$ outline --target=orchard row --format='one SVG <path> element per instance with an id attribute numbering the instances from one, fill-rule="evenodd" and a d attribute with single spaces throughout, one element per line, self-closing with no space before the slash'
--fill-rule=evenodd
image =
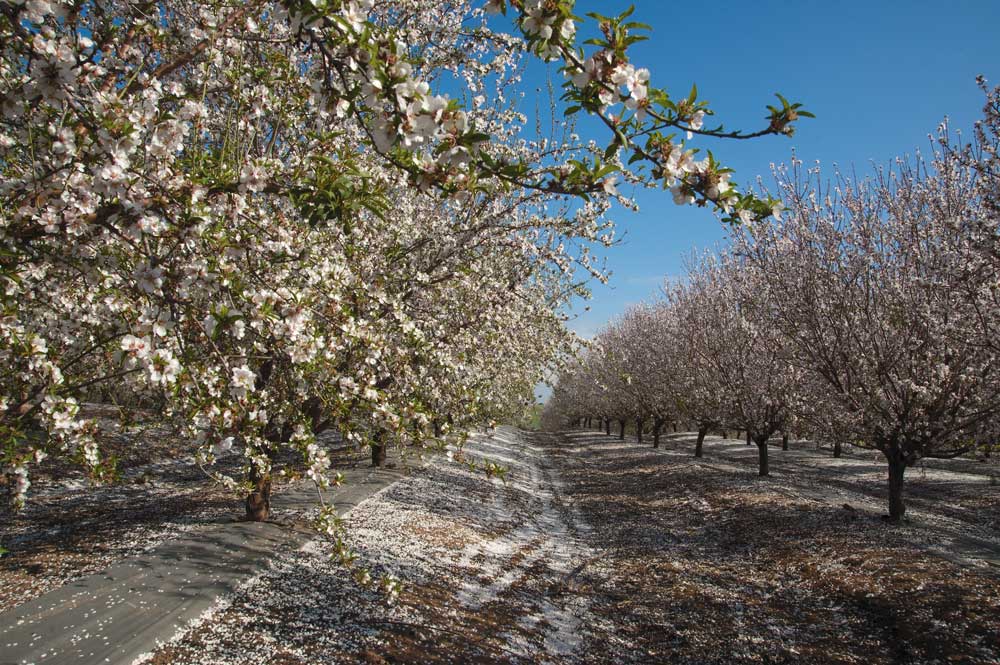
<path id="1" fill-rule="evenodd" d="M 843 442 L 880 451 L 888 462 L 889 514 L 894 521 L 904 516 L 903 486 L 904 472 L 922 458 L 949 458 L 996 446 L 1000 435 L 1000 232 L 1000 88 L 990 90 L 980 81 L 988 100 L 972 145 L 961 145 L 943 125 L 933 143 L 931 159 L 897 159 L 891 167 L 865 179 L 836 174 L 828 182 L 817 168 L 804 168 L 800 161 L 776 172 L 777 193 L 787 207 L 778 217 L 735 228 L 726 251 L 693 259 L 686 280 L 666 284 L 661 301 L 634 307 L 602 330 L 578 362 L 561 373 L 545 418 L 551 428 L 589 418 L 603 420 L 609 432 L 611 420 L 651 423 L 654 437 L 670 422 L 696 423 L 698 456 L 707 431 L 717 428 L 742 429 L 759 450 L 759 475 L 768 475 L 768 440 L 779 433 L 795 432 L 832 445 L 837 455 Z"/>

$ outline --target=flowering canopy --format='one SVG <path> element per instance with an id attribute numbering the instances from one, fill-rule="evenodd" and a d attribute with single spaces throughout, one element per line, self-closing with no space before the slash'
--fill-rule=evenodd
<path id="1" fill-rule="evenodd" d="M 488 2 L 483 10 L 468 2 L 346 0 L 143 3 L 31 0 L 0 3 L 0 277 L 1 430 L 3 467 L 15 477 L 15 502 L 23 502 L 29 485 L 27 465 L 52 453 L 74 457 L 101 476 L 113 474 L 113 461 L 99 455 L 95 425 L 79 415 L 80 398 L 116 399 L 124 409 L 156 405 L 190 437 L 200 460 L 222 483 L 249 493 L 248 513 L 266 515 L 271 469 L 283 447 L 301 452 L 309 476 L 324 487 L 330 461 L 315 436 L 331 428 L 358 442 L 426 444 L 523 405 L 546 365 L 571 345 L 558 307 L 582 288 L 577 271 L 602 278 L 590 249 L 613 238 L 605 212 L 617 194 L 614 178 L 673 187 L 678 202 L 713 206 L 730 220 L 767 217 L 776 202 L 735 192 L 728 171 L 710 155 L 702 160 L 671 132 L 738 138 L 790 132 L 801 111 L 795 103 L 772 109 L 767 128 L 751 134 L 704 128 L 710 109 L 694 94 L 675 102 L 627 57 L 641 25 L 620 17 L 595 17 L 603 36 L 589 56 L 576 47 L 572 2 Z M 567 113 L 593 113 L 608 126 L 610 142 L 555 141 L 528 135 L 513 100 L 519 59 L 524 52 L 563 62 Z M 215 457 L 235 447 L 245 455 L 244 476 L 232 479 L 210 470 Z M 496 31 L 485 13 L 515 9 L 521 38 Z"/>

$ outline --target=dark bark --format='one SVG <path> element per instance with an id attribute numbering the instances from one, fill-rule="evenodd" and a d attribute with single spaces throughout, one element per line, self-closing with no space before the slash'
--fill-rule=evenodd
<path id="1" fill-rule="evenodd" d="M 440 438 L 442 434 L 442 428 L 440 423 L 436 418 L 432 422 L 434 437 L 436 438 Z"/>
<path id="2" fill-rule="evenodd" d="M 833 453 L 833 458 L 840 458 L 842 454 L 842 445 L 839 439 L 834 442 Z"/>
<path id="3" fill-rule="evenodd" d="M 672 423 L 672 428 L 674 433 L 677 433 L 678 431 L 678 425 L 676 421 Z"/>
<path id="4" fill-rule="evenodd" d="M 703 456 L 703 444 L 704 440 L 709 428 L 703 425 L 699 427 L 698 432 L 695 451 L 695 457 L 700 458 Z"/>
<path id="5" fill-rule="evenodd" d="M 789 450 L 789 436 L 787 433 L 783 433 L 782 440 L 782 450 L 785 451 Z"/>
<path id="6" fill-rule="evenodd" d="M 385 465 L 387 452 L 385 443 L 381 440 L 371 443 L 371 451 L 372 467 L 382 467 Z"/>
<path id="7" fill-rule="evenodd" d="M 723 430 L 721 433 L 723 439 L 727 439 L 728 438 L 727 433 L 727 431 Z"/>
<path id="8" fill-rule="evenodd" d="M 746 434 L 746 445 L 748 446 L 752 445 L 752 441 L 750 431 L 748 430 Z"/>
<path id="9" fill-rule="evenodd" d="M 906 462 L 897 456 L 889 456 L 889 520 L 896 523 L 902 519 L 905 513 L 905 507 L 903 496 L 904 475 L 906 468 Z"/>
<path id="10" fill-rule="evenodd" d="M 768 454 L 768 446 L 766 441 L 757 444 L 759 455 L 759 476 L 763 477 L 769 475 Z"/>
<path id="11" fill-rule="evenodd" d="M 246 519 L 252 521 L 266 521 L 270 515 L 270 499 L 272 484 L 270 473 L 259 474 L 256 466 L 252 466 L 249 476 L 253 489 L 247 496 L 245 502 Z"/>
<path id="12" fill-rule="evenodd" d="M 653 448 L 659 448 L 660 442 L 660 436 L 663 423 L 663 419 L 654 419 L 653 434 Z"/>
<path id="13" fill-rule="evenodd" d="M 624 440 L 626 424 L 626 421 L 623 419 L 619 419 L 619 437 L 618 435 L 619 440 Z"/>
<path id="14" fill-rule="evenodd" d="M 611 422 L 610 418 L 606 418 L 604 422 L 605 428 L 605 434 L 608 436 L 612 435 L 611 434 Z"/>
<path id="15" fill-rule="evenodd" d="M 764 436 L 753 439 L 758 448 L 759 460 L 759 476 L 763 477 L 769 475 L 768 453 L 768 442 L 769 436 Z"/>
<path id="16" fill-rule="evenodd" d="M 644 419 L 637 419 L 637 440 L 639 444 L 643 443 L 643 437 Z"/>

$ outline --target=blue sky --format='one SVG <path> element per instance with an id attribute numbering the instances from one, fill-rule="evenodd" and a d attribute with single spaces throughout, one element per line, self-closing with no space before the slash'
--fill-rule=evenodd
<path id="1" fill-rule="evenodd" d="M 981 73 L 994 85 L 1000 84 L 1000 0 L 936 2 L 923 1 L 811 2 L 670 3 L 657 0 L 638 0 L 633 19 L 652 25 L 651 39 L 634 47 L 632 62 L 651 69 L 653 84 L 681 97 L 697 82 L 700 97 L 708 101 L 726 127 L 750 130 L 762 127 L 766 104 L 772 103 L 774 91 L 805 104 L 818 118 L 801 122 L 794 138 L 772 137 L 743 142 L 697 142 L 737 171 L 734 180 L 744 187 L 759 175 L 768 176 L 771 163 L 787 162 L 793 151 L 806 162 L 870 172 L 873 163 L 886 164 L 893 156 L 928 147 L 927 137 L 947 115 L 953 127 L 967 130 L 980 115 L 983 99 L 974 78 Z M 724 228 L 708 211 L 674 206 L 668 193 L 645 190 L 635 193 L 641 212 L 612 211 L 624 241 L 605 253 L 613 275 L 608 286 L 594 284 L 589 313 L 578 305 L 572 328 L 587 337 L 630 304 L 654 297 L 664 276 L 683 275 L 683 258 L 696 248 L 711 248 L 723 241 Z M 546 67 L 538 64 L 528 71 L 524 112 L 533 115 L 535 104 L 530 91 L 545 84 Z M 592 10 L 608 15 L 626 9 L 631 2 L 578 0 L 578 16 Z M 593 21 L 587 18 L 580 37 L 593 37 Z M 549 72 L 557 86 L 562 80 L 554 66 Z"/>

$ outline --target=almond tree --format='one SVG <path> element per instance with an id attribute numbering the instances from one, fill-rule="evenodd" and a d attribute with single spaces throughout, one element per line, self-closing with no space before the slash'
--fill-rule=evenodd
<path id="1" fill-rule="evenodd" d="M 996 228 L 996 215 L 987 207 L 982 172 L 947 150 L 930 161 L 897 159 L 893 167 L 865 180 L 838 174 L 832 187 L 821 187 L 819 169 L 803 171 L 797 161 L 790 172 L 778 171 L 779 188 L 790 209 L 781 222 L 758 224 L 739 237 L 740 250 L 765 277 L 773 308 L 774 325 L 786 336 L 793 361 L 819 378 L 825 390 L 824 405 L 856 444 L 880 450 L 888 461 L 889 518 L 896 521 L 904 516 L 903 481 L 906 469 L 922 458 L 945 458 L 959 456 L 978 444 L 995 440 L 1000 394 L 997 348 L 986 341 L 996 329 L 995 274 L 980 280 L 966 268 L 980 247 L 985 228 Z"/>
<path id="2" fill-rule="evenodd" d="M 684 281 L 664 284 L 665 300 L 661 307 L 664 323 L 661 327 L 664 348 L 669 350 L 671 361 L 676 368 L 673 376 L 679 411 L 685 419 L 693 422 L 698 430 L 694 453 L 695 457 L 702 457 L 704 440 L 708 432 L 722 423 L 725 417 L 726 393 L 719 391 L 710 368 L 709 355 L 697 350 L 704 348 L 712 331 L 688 323 L 697 319 L 697 314 L 689 309 L 697 304 L 691 298 L 690 289 Z"/>
<path id="3" fill-rule="evenodd" d="M 653 446 L 659 447 L 661 432 L 664 425 L 679 420 L 679 406 L 681 402 L 678 354 L 672 342 L 672 331 L 670 327 L 673 323 L 669 310 L 660 303 L 633 306 L 626 310 L 618 324 L 621 330 L 621 340 L 625 345 L 631 383 L 629 387 L 632 402 L 638 406 L 644 417 L 652 418 Z"/>
<path id="4" fill-rule="evenodd" d="M 712 110 L 694 94 L 675 99 L 628 56 L 642 26 L 624 16 L 595 18 L 601 34 L 587 53 L 576 46 L 572 1 L 511 3 L 518 38 L 491 30 L 482 9 L 468 3 L 343 1 L 104 3 L 31 0 L 0 5 L 0 270 L 3 466 L 15 479 L 15 503 L 26 498 L 29 464 L 48 454 L 77 458 L 99 475 L 111 472 L 95 444 L 94 424 L 79 417 L 78 399 L 110 383 L 164 406 L 163 417 L 184 428 L 208 470 L 219 451 L 236 446 L 246 460 L 241 478 L 215 477 L 245 495 L 248 517 L 267 518 L 272 467 L 280 449 L 299 450 L 310 477 L 323 488 L 330 460 L 315 436 L 334 427 L 349 440 L 371 446 L 375 464 L 383 459 L 386 440 L 423 445 L 431 423 L 450 423 L 457 439 L 468 426 L 518 405 L 547 362 L 570 347 L 557 310 L 579 288 L 579 275 L 599 276 L 589 246 L 612 241 L 605 211 L 617 196 L 615 178 L 673 188 L 677 202 L 709 206 L 732 219 L 763 219 L 776 203 L 732 188 L 729 171 L 711 156 L 701 159 L 677 134 L 741 139 L 768 134 L 790 134 L 802 109 L 783 100 L 760 132 L 742 133 L 704 125 Z M 606 142 L 558 141 L 530 136 L 513 104 L 519 58 L 525 52 L 560 63 L 566 76 L 564 112 L 591 114 L 608 127 Z M 507 3 L 490 1 L 485 10 L 508 11 Z M 435 93 L 446 87 L 461 98 Z"/>
<path id="5" fill-rule="evenodd" d="M 685 286 L 669 291 L 670 303 L 677 308 L 681 326 L 690 331 L 691 347 L 706 394 L 710 395 L 710 406 L 718 399 L 722 419 L 744 428 L 758 449 L 759 475 L 768 476 L 768 440 L 785 426 L 796 398 L 797 372 L 790 368 L 784 356 L 784 341 L 770 323 L 770 305 L 758 273 L 729 254 L 716 258 L 706 256 L 691 269 Z"/>

